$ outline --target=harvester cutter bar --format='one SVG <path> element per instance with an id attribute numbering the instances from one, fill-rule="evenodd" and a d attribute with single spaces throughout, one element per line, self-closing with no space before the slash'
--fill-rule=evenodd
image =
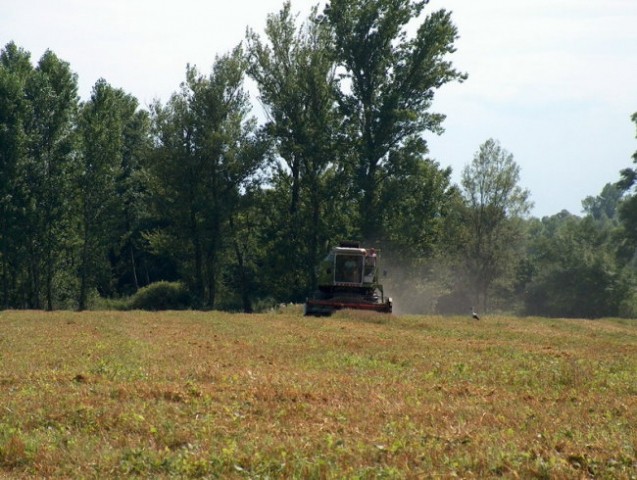
<path id="1" fill-rule="evenodd" d="M 331 300 L 309 300 L 305 303 L 309 306 L 325 307 L 335 309 L 354 309 L 375 311 L 378 312 L 391 313 L 392 309 L 391 303 L 375 303 L 353 302 L 342 302 Z"/>

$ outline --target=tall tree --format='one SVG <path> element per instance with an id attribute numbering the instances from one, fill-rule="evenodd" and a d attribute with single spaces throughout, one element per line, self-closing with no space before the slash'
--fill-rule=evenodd
<path id="1" fill-rule="evenodd" d="M 217 286 L 223 260 L 221 253 L 228 239 L 228 220 L 236 213 L 242 191 L 253 178 L 263 159 L 263 154 L 258 154 L 260 141 L 255 135 L 256 122 L 249 115 L 250 107 L 247 94 L 243 87 L 245 65 L 242 50 L 236 47 L 231 53 L 216 59 L 212 73 L 207 77 L 200 75 L 195 68 L 189 67 L 181 92 L 173 95 L 166 106 L 155 105 L 153 114 L 156 131 L 156 157 L 150 165 L 158 210 L 165 221 L 165 225 L 147 236 L 156 251 L 171 251 L 202 305 L 212 308 L 215 304 Z"/>
<path id="2" fill-rule="evenodd" d="M 0 274 L 1 278 L 0 307 L 7 308 L 13 303 L 12 298 L 21 266 L 20 254 L 22 234 L 21 229 L 22 223 L 21 187 L 27 182 L 19 178 L 20 163 L 26 153 L 27 138 L 24 127 L 28 109 L 24 91 L 27 80 L 32 73 L 33 68 L 30 61 L 30 54 L 13 43 L 8 43 L 0 53 Z"/>
<path id="3" fill-rule="evenodd" d="M 27 210 L 29 231 L 25 237 L 25 243 L 29 251 L 30 292 L 29 305 L 34 308 L 41 308 L 41 296 L 45 297 L 45 308 L 52 311 L 54 298 L 53 284 L 56 271 L 56 261 L 60 256 L 65 239 L 69 238 L 71 180 L 74 158 L 74 126 L 78 103 L 77 90 L 77 77 L 71 71 L 68 63 L 60 60 L 53 52 L 46 50 L 26 85 L 25 94 L 30 106 L 26 130 L 28 138 L 28 154 L 23 166 L 25 175 L 29 180 L 26 187 L 29 199 Z"/>
<path id="4" fill-rule="evenodd" d="M 145 110 L 139 109 L 137 101 L 132 99 L 123 105 L 123 130 L 121 167 L 116 182 L 117 195 L 121 202 L 121 214 L 115 227 L 116 242 L 111 253 L 113 269 L 117 279 L 117 294 L 132 294 L 150 281 L 141 274 L 141 270 L 147 268 L 147 256 L 144 250 L 143 231 L 150 215 L 147 208 L 150 194 L 146 179 L 145 164 L 151 150 L 151 125 L 149 113 Z"/>
<path id="5" fill-rule="evenodd" d="M 116 241 L 115 226 L 122 209 L 121 198 L 118 197 L 116 181 L 121 174 L 125 141 L 124 136 L 125 128 L 138 103 L 135 99 L 120 89 L 114 88 L 101 78 L 95 84 L 89 101 L 82 105 L 79 120 L 81 164 L 77 185 L 77 195 L 79 214 L 80 251 L 78 307 L 81 311 L 87 307 L 91 289 L 96 287 L 105 293 L 110 289 L 111 271 L 108 256 L 109 250 Z"/>
<path id="6" fill-rule="evenodd" d="M 489 291 L 495 280 L 508 273 L 513 273 L 511 269 L 516 263 L 515 259 L 523 238 L 520 219 L 528 213 L 532 205 L 529 199 L 529 191 L 518 186 L 520 169 L 509 152 L 502 148 L 496 140 L 490 139 L 481 145 L 472 162 L 463 169 L 461 183 L 466 204 L 465 217 L 466 234 L 464 254 L 466 268 L 468 272 L 476 305 L 487 311 L 489 305 Z"/>
<path id="7" fill-rule="evenodd" d="M 428 1 L 396 0 L 331 0 L 325 8 L 325 18 L 333 32 L 334 54 L 338 65 L 343 69 L 341 105 L 348 120 L 355 162 L 356 179 L 355 184 L 359 196 L 360 234 L 366 240 L 376 239 L 383 228 L 381 224 L 382 211 L 393 207 L 380 202 L 381 187 L 389 172 L 394 154 L 406 148 L 424 155 L 428 149 L 422 133 L 429 131 L 440 133 L 444 116 L 430 111 L 435 91 L 449 81 L 462 80 L 466 77 L 454 69 L 446 57 L 454 51 L 454 43 L 458 35 L 449 12 L 439 10 L 425 17 L 418 27 L 413 38 L 408 37 L 408 24 L 419 18 Z"/>
<path id="8" fill-rule="evenodd" d="M 288 207 L 281 219 L 284 223 L 278 228 L 279 248 L 288 261 L 275 263 L 282 267 L 275 275 L 287 278 L 290 285 L 297 285 L 301 290 L 299 294 L 305 295 L 315 282 L 314 266 L 319 255 L 319 248 L 329 237 L 326 218 L 337 206 L 341 183 L 335 182 L 332 173 L 343 169 L 339 153 L 340 132 L 343 120 L 337 109 L 335 65 L 329 53 L 330 36 L 325 24 L 315 21 L 316 9 L 307 22 L 298 26 L 287 1 L 279 13 L 268 16 L 264 40 L 251 30 L 247 33 L 249 67 L 248 71 L 259 87 L 260 99 L 266 110 L 267 120 L 264 129 L 273 141 L 276 155 L 283 161 L 286 168 L 277 169 L 275 184 L 289 191 Z"/>

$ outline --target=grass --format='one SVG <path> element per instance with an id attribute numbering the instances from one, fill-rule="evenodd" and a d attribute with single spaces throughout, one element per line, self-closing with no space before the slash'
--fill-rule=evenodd
<path id="1" fill-rule="evenodd" d="M 258 315 L 190 312 L 0 312 L 0 478 L 314 478 L 318 479 L 437 478 L 637 478 L 637 322 L 610 319 L 597 321 L 499 317 L 482 319 L 379 315 L 361 312 L 339 312 L 329 319 L 304 318 L 297 307 Z"/>

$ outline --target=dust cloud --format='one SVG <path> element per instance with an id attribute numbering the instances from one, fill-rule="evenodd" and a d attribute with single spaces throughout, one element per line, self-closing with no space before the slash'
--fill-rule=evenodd
<path id="1" fill-rule="evenodd" d="M 391 297 L 393 302 L 393 312 L 398 315 L 405 314 L 414 314 L 471 315 L 472 303 L 467 280 L 443 261 L 429 260 L 415 260 L 409 265 L 391 258 L 384 257 L 380 281 L 383 285 L 385 295 Z"/>

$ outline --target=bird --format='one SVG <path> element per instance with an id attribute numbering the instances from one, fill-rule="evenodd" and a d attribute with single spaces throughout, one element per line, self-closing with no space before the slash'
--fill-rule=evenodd
<path id="1" fill-rule="evenodd" d="M 480 320 L 479 316 L 475 311 L 473 307 L 472 308 L 472 318 L 476 320 Z"/>

